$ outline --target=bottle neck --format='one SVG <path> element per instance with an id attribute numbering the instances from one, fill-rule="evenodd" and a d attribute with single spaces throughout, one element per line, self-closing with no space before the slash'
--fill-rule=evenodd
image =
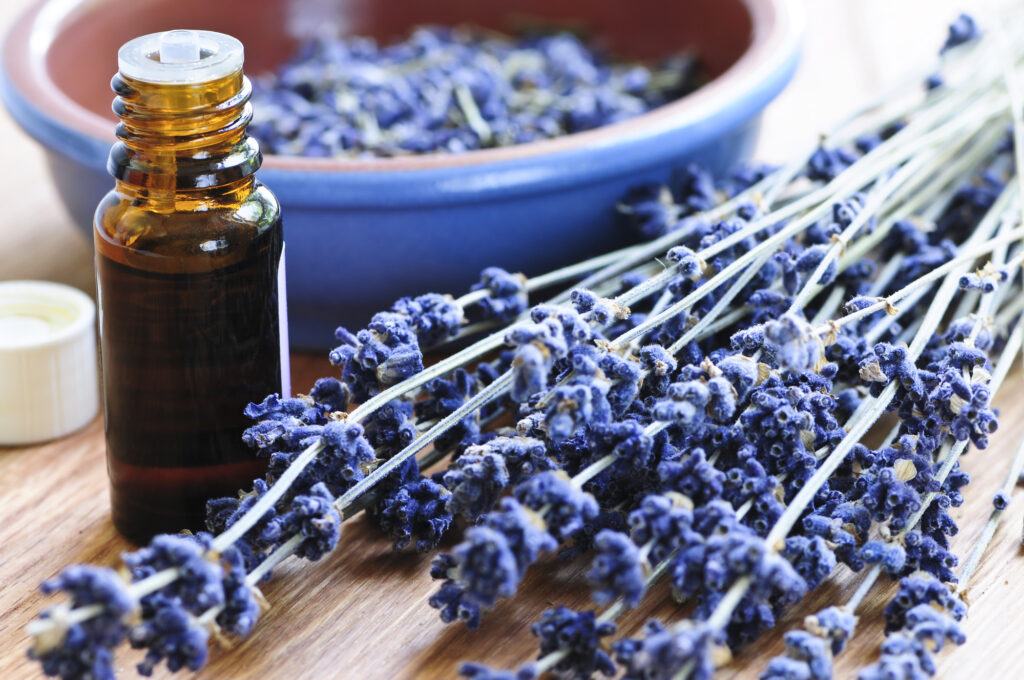
<path id="1" fill-rule="evenodd" d="M 246 134 L 246 128 L 252 118 L 251 85 L 240 70 L 223 78 L 207 82 L 180 84 L 152 83 L 130 79 L 120 74 L 113 76 L 112 87 L 116 95 L 112 108 L 121 120 L 116 129 L 117 141 L 111 149 L 108 166 L 120 190 L 137 200 L 165 204 L 193 203 L 200 209 L 211 202 L 232 202 L 244 200 L 254 185 L 253 175 L 260 165 L 262 158 L 257 142 Z"/>

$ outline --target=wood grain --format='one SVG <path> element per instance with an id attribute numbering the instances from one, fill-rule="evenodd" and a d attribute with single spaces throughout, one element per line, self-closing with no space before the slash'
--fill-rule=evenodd
<path id="1" fill-rule="evenodd" d="M 428 557 L 397 555 L 358 517 L 345 525 L 342 549 L 316 565 L 287 562 L 264 591 L 272 605 L 249 640 L 230 651 L 216 650 L 200 678 L 450 678 L 461 658 L 509 666 L 530 658 L 536 649 L 528 627 L 544 608 L 556 604 L 584 606 L 588 598 L 580 578 L 584 562 L 548 560 L 533 569 L 518 599 L 501 604 L 475 633 L 442 625 L 425 601 L 433 586 L 426 572 Z M 41 677 L 37 666 L 25 660 L 25 624 L 46 604 L 36 591 L 38 584 L 72 562 L 115 564 L 118 553 L 128 547 L 110 524 L 101 423 L 97 421 L 69 438 L 39 446 L 0 450 L 0 680 Z M 956 5 L 950 1 L 808 0 L 808 38 L 803 63 L 791 88 L 766 112 L 760 157 L 781 160 L 871 92 L 930 55 Z M 0 116 L 0 278 L 36 278 L 63 281 L 91 291 L 91 246 L 63 213 L 46 175 L 43 156 L 6 116 Z M 1019 491 L 970 590 L 971 610 L 965 625 L 969 644 L 940 656 L 940 678 L 1023 677 L 1024 563 L 1018 546 L 1024 503 Z M 953 543 L 961 550 L 975 539 L 991 507 L 990 500 L 1024 434 L 1024 378 L 1013 374 L 996 402 L 1003 409 L 1002 426 L 988 451 L 969 454 L 964 466 L 974 477 L 966 505 L 953 513 L 963 528 Z M 838 662 L 836 678 L 854 678 L 857 668 L 874 660 L 881 637 L 879 613 L 893 586 L 884 579 L 866 602 L 858 635 Z M 850 595 L 861 576 L 843 573 L 812 594 L 781 624 L 781 631 L 797 625 L 805 614 Z M 782 647 L 778 633 L 743 651 L 721 677 L 753 678 Z M 623 620 L 622 631 L 633 634 L 649 616 L 684 616 L 662 586 L 655 589 L 644 606 Z M 302 388 L 330 370 L 320 357 L 294 356 L 294 384 Z M 0 4 L 0 26 L 5 26 L 29 0 L 6 0 Z M 135 657 L 128 651 L 117 657 L 122 676 L 132 677 Z"/>

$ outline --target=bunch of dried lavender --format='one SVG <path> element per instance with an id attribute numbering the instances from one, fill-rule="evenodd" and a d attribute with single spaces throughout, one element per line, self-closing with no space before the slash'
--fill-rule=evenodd
<path id="1" fill-rule="evenodd" d="M 341 518 L 366 507 L 399 548 L 431 549 L 458 520 L 471 525 L 454 551 L 436 557 L 431 571 L 443 582 L 431 601 L 445 620 L 474 624 L 499 599 L 513 596 L 527 568 L 544 552 L 566 544 L 596 553 L 590 575 L 598 603 L 613 603 L 602 614 L 553 609 L 536 626 L 542 657 L 516 673 L 519 678 L 549 670 L 574 678 L 616 668 L 601 644 L 623 609 L 638 603 L 651 583 L 668 573 L 677 596 L 696 600 L 695 620 L 650 625 L 644 637 L 617 641 L 614 654 L 628 677 L 709 676 L 720 659 L 716 651 L 748 641 L 842 562 L 899 573 L 923 568 L 944 581 L 952 576 L 944 537 L 953 525 L 945 509 L 958 503 L 966 477 L 955 464 L 969 441 L 982 448 L 996 423 L 989 401 L 1021 339 L 1019 302 L 1022 226 L 1011 148 L 1002 129 L 1013 96 L 987 45 L 961 22 L 951 36 L 939 80 L 919 98 L 871 107 L 829 135 L 821 147 L 779 170 L 743 170 L 720 183 L 692 168 L 671 189 L 639 190 L 626 207 L 630 221 L 653 241 L 533 279 L 488 269 L 476 289 L 458 299 L 434 294 L 401 300 L 356 334 L 339 329 L 339 346 L 330 354 L 342 377 L 319 380 L 309 396 L 251 404 L 247 441 L 270 461 L 268 475 L 243 497 L 210 502 L 209 536 L 163 536 L 125 558 L 129 581 L 107 569 L 74 566 L 45 588 L 69 593 L 71 604 L 51 608 L 31 625 L 45 672 L 67 678 L 110 677 L 112 650 L 125 639 L 148 651 L 139 671 L 147 673 L 163 660 L 171 670 L 202 666 L 210 633 L 247 636 L 259 615 L 257 584 L 290 554 L 317 560 L 339 543 Z M 425 368 L 421 348 L 473 335 L 481 324 L 508 325 Z M 870 450 L 860 440 L 886 409 L 900 421 L 884 446 Z M 571 291 L 527 311 L 529 293 L 582 278 Z M 824 671 L 805 640 L 794 640 L 789 658 Z M 852 628 L 839 610 L 820 616 L 819 629 Z M 429 477 L 418 470 L 451 454 L 449 469 Z M 518 416 L 516 429 L 487 427 L 504 411 Z M 506 673 L 467 663 L 467 676 L 506 677 Z M 957 293 L 963 298 L 952 320 L 945 313 Z M 990 371 L 988 352 L 1005 357 Z"/>

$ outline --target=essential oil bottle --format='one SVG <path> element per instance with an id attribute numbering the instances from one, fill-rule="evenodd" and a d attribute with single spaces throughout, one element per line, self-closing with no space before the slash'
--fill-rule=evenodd
<path id="1" fill-rule="evenodd" d="M 113 109 L 120 118 L 108 164 L 116 185 L 97 207 L 94 230 L 99 298 L 107 457 L 114 525 L 128 538 L 140 543 L 156 533 L 203 528 L 205 500 L 248 487 L 265 466 L 242 442 L 245 404 L 269 394 L 289 391 L 284 280 L 284 250 L 280 209 L 275 196 L 253 176 L 263 160 L 256 142 L 245 133 L 252 116 L 251 85 L 242 72 L 243 48 L 237 39 L 214 32 L 177 30 L 133 39 L 119 50 Z"/>

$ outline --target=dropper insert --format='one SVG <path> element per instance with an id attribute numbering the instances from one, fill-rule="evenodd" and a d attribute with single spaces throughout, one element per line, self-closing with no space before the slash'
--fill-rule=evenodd
<path id="1" fill-rule="evenodd" d="M 199 36 L 194 30 L 175 29 L 161 34 L 159 40 L 158 60 L 162 63 L 179 64 L 186 64 L 201 61 L 201 52 Z"/>

